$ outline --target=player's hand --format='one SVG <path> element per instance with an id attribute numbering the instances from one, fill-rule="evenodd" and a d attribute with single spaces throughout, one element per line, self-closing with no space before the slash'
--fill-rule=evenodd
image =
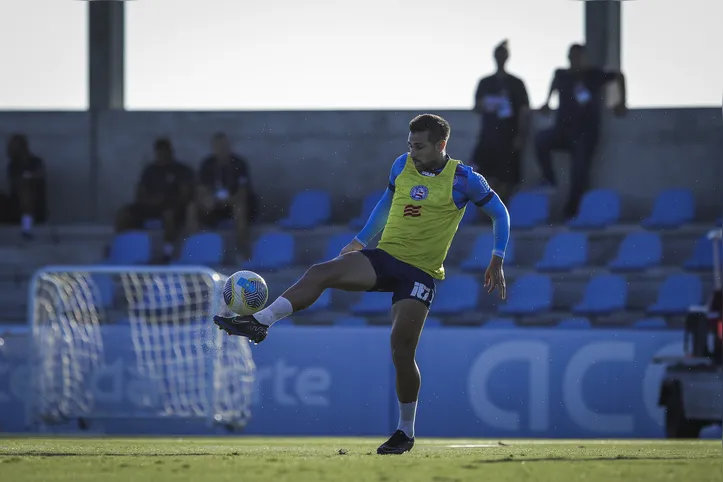
<path id="1" fill-rule="evenodd" d="M 485 287 L 488 291 L 488 293 L 492 293 L 497 287 L 499 290 L 501 300 L 506 300 L 506 283 L 503 270 L 503 259 L 493 255 L 485 274 Z"/>
<path id="2" fill-rule="evenodd" d="M 340 256 L 349 253 L 349 252 L 358 251 L 364 248 L 364 246 L 355 239 L 354 239 L 340 251 Z"/>

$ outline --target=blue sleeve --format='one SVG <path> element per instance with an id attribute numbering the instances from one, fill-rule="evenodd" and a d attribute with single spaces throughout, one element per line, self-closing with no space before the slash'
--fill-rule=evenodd
<path id="1" fill-rule="evenodd" d="M 395 181 L 397 177 L 402 171 L 406 163 L 407 154 L 404 154 L 396 159 L 392 166 L 389 178 L 389 184 L 383 195 L 372 212 L 366 224 L 354 239 L 364 246 L 367 246 L 376 235 L 383 229 L 386 224 L 392 203 L 393 194 L 395 190 Z"/>
<path id="2" fill-rule="evenodd" d="M 470 169 L 468 177 L 467 192 L 468 199 L 477 206 L 491 218 L 493 226 L 494 245 L 492 254 L 504 259 L 505 252 L 510 235 L 510 221 L 509 214 L 504 204 L 496 193 L 492 190 L 484 177 Z"/>
<path id="3" fill-rule="evenodd" d="M 393 193 L 388 187 L 379 201 L 373 210 L 366 224 L 354 239 L 364 246 L 367 246 L 372 239 L 383 229 L 386 224 L 392 203 Z"/>

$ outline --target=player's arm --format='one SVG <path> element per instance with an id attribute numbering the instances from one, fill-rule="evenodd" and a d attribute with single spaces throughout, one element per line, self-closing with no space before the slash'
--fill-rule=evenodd
<path id="1" fill-rule="evenodd" d="M 490 294 L 495 288 L 499 288 L 501 298 L 506 300 L 506 284 L 502 267 L 506 249 L 510 235 L 510 218 L 506 207 L 497 194 L 491 190 L 486 180 L 479 174 L 470 169 L 467 188 L 467 198 L 491 218 L 493 227 L 493 249 L 489 265 L 485 275 L 485 286 Z"/>
<path id="2" fill-rule="evenodd" d="M 558 87 L 558 82 L 559 70 L 556 70 L 553 76 L 553 78 L 549 89 L 547 98 L 544 105 L 539 109 L 544 112 L 549 112 L 550 110 L 549 104 L 552 98 L 553 93 L 559 90 Z"/>
<path id="3" fill-rule="evenodd" d="M 395 190 L 395 183 L 396 177 L 400 174 L 404 167 L 406 160 L 406 154 L 396 160 L 391 169 L 388 185 L 382 196 L 373 210 L 365 225 L 349 245 L 344 249 L 342 253 L 349 251 L 352 245 L 357 249 L 365 247 L 373 240 L 375 236 L 381 232 L 386 224 L 392 204 L 393 195 Z"/>

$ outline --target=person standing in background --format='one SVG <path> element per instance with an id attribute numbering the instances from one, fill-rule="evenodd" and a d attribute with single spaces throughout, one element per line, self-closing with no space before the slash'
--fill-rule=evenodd
<path id="1" fill-rule="evenodd" d="M 505 65 L 509 58 L 509 45 L 506 39 L 494 49 L 494 57 L 497 67 L 495 73 L 480 80 L 475 95 L 475 105 L 473 111 L 481 115 L 482 119 L 479 137 L 473 156 L 472 164 L 484 176 L 503 201 L 507 202 L 521 180 L 521 154 L 524 149 L 529 128 L 529 98 L 524 82 L 519 78 L 507 72 Z"/>

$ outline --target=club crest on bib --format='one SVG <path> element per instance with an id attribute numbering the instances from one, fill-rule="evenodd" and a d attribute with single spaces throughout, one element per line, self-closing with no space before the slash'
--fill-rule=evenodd
<path id="1" fill-rule="evenodd" d="M 418 201 L 423 200 L 427 198 L 429 192 L 427 187 L 423 185 L 418 185 L 413 187 L 412 187 L 410 191 L 410 195 L 411 199 Z"/>

